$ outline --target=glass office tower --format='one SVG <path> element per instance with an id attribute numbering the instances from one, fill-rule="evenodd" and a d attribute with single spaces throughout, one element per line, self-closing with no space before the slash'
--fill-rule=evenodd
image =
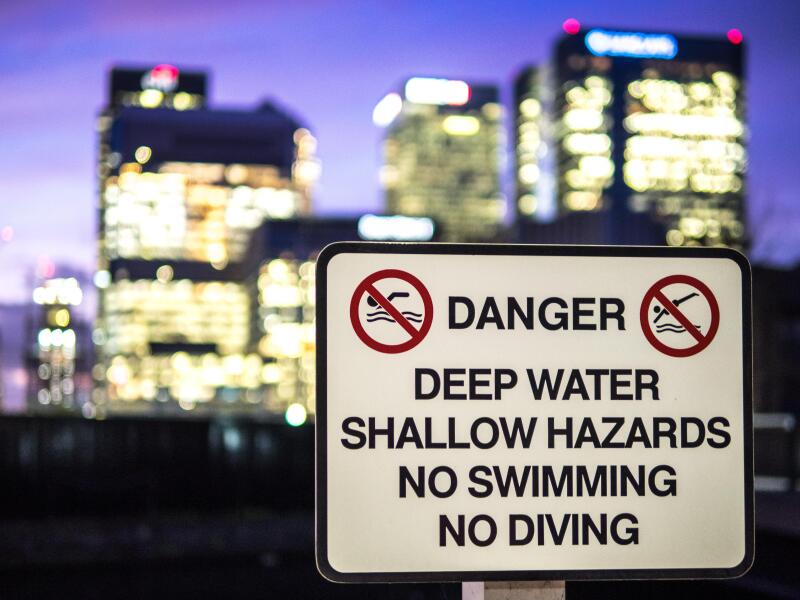
<path id="1" fill-rule="evenodd" d="M 95 336 L 99 359 L 94 375 L 99 384 L 95 397 L 99 415 L 109 411 L 181 411 L 207 407 L 222 410 L 258 407 L 263 373 L 262 362 L 251 342 L 253 300 L 243 264 L 251 236 L 264 220 L 286 219 L 309 211 L 311 187 L 319 169 L 314 153 L 316 143 L 312 135 L 287 113 L 267 103 L 252 111 L 207 109 L 205 101 L 205 84 L 201 74 L 183 74 L 177 68 L 160 65 L 151 69 L 112 71 L 110 103 L 99 119 L 99 245 L 100 267 L 94 280 L 100 290 L 99 315 Z"/>
<path id="2" fill-rule="evenodd" d="M 84 299 L 83 289 L 76 277 L 52 277 L 41 280 L 34 290 L 32 312 L 28 319 L 29 338 L 27 345 L 28 389 L 27 400 L 28 414 L 54 414 L 76 412 L 92 417 L 94 410 L 90 402 L 91 378 L 91 328 L 78 311 Z"/>
<path id="3" fill-rule="evenodd" d="M 263 360 L 262 374 L 264 407 L 275 413 L 283 412 L 291 425 L 315 412 L 315 358 L 316 344 L 315 321 L 315 263 L 318 252 L 330 243 L 349 240 L 382 241 L 432 241 L 438 239 L 439 230 L 430 218 L 419 217 L 364 215 L 359 218 L 303 218 L 265 221 L 253 238 L 248 266 L 256 294 L 253 317 L 255 350 Z"/>
<path id="4" fill-rule="evenodd" d="M 553 94 L 551 142 L 556 163 L 557 219 L 555 226 L 566 237 L 583 237 L 564 241 L 604 243 L 642 243 L 744 247 L 746 240 L 744 221 L 744 175 L 746 168 L 744 101 L 741 37 L 698 38 L 666 34 L 587 29 L 563 36 L 556 45 L 549 85 Z M 517 92 L 517 110 L 522 113 L 523 104 L 535 89 L 529 84 Z M 517 211 L 521 218 L 538 218 L 523 202 Z M 518 183 L 518 198 L 529 192 L 524 181 Z M 518 134 L 517 146 L 524 142 Z"/>
<path id="5" fill-rule="evenodd" d="M 505 146 L 502 124 L 502 111 L 496 86 L 474 84 L 464 81 L 412 76 L 399 90 L 388 94 L 378 103 L 373 114 L 374 123 L 386 128 L 383 144 L 384 164 L 379 175 L 385 192 L 387 213 L 411 216 L 429 216 L 442 224 L 444 241 L 489 241 L 496 236 L 506 210 L 506 202 L 500 190 L 500 171 L 501 149 Z"/>

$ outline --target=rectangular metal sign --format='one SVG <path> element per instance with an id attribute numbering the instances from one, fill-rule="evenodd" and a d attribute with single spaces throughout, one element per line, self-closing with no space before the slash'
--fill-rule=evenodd
<path id="1" fill-rule="evenodd" d="M 736 577 L 746 572 L 753 560 L 753 527 L 750 267 L 743 255 L 729 249 L 341 243 L 326 247 L 317 262 L 317 564 L 324 577 L 343 582 Z"/>

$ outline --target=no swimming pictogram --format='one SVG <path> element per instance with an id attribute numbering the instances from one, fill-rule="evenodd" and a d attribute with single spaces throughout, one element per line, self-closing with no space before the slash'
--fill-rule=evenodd
<path id="1" fill-rule="evenodd" d="M 643 333 L 652 346 L 663 353 L 673 357 L 688 357 L 697 354 L 709 346 L 716 334 L 720 323 L 720 315 L 718 303 L 711 289 L 701 281 L 688 275 L 672 275 L 661 279 L 651 286 L 645 294 L 640 308 L 640 320 Z"/>
<path id="2" fill-rule="evenodd" d="M 380 352 L 392 354 L 402 353 L 415 347 L 424 339 L 430 329 L 433 318 L 433 303 L 429 292 L 420 280 L 406 271 L 395 269 L 385 269 L 374 273 L 363 280 L 356 288 L 351 299 L 350 308 L 350 318 L 354 331 L 362 342 L 372 349 Z"/>

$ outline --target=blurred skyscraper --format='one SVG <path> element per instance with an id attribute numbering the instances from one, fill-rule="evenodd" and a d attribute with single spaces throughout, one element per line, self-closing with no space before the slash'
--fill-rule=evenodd
<path id="1" fill-rule="evenodd" d="M 75 412 L 93 416 L 93 408 L 90 402 L 92 349 L 91 328 L 78 312 L 78 308 L 83 302 L 84 292 L 76 277 L 56 277 L 42 280 L 33 292 L 33 313 L 29 314 L 26 347 L 28 374 L 28 414 L 43 413 L 47 414 Z"/>
<path id="2" fill-rule="evenodd" d="M 519 77 L 515 92 L 516 115 L 517 208 L 523 236 L 532 241 L 622 244 L 719 245 L 742 247 L 746 244 L 744 220 L 744 175 L 746 163 L 741 33 L 733 29 L 725 39 L 594 29 L 582 30 L 576 20 L 568 20 L 551 62 L 542 72 L 528 70 Z M 555 187 L 543 177 L 542 159 L 555 162 Z M 555 218 L 554 223 L 543 227 L 530 224 Z"/>
<path id="3" fill-rule="evenodd" d="M 514 111 L 513 132 L 515 163 L 515 202 L 517 215 L 524 220 L 535 214 L 541 218 L 555 215 L 555 205 L 552 168 L 548 169 L 547 165 L 552 163 L 547 142 L 552 133 L 549 127 L 549 120 L 552 92 L 547 80 L 548 68 L 528 67 L 519 73 L 514 83 Z"/>
<path id="4" fill-rule="evenodd" d="M 194 409 L 199 405 L 223 408 L 257 407 L 262 401 L 263 363 L 252 342 L 254 297 L 243 265 L 251 236 L 264 220 L 289 218 L 309 212 L 311 187 L 319 171 L 313 136 L 287 113 L 267 103 L 253 111 L 206 109 L 205 76 L 201 73 L 184 73 L 166 64 L 149 69 L 116 69 L 112 72 L 109 105 L 99 118 L 99 269 L 94 280 L 100 291 L 99 316 L 95 333 L 99 361 L 94 373 L 99 385 L 94 399 L 100 415 L 108 411 Z"/>
<path id="5" fill-rule="evenodd" d="M 256 349 L 263 359 L 264 407 L 274 413 L 284 412 L 287 422 L 296 425 L 302 423 L 307 415 L 315 413 L 315 355 L 316 347 L 315 324 L 315 259 L 320 250 L 330 243 L 349 240 L 382 241 L 432 241 L 439 234 L 432 219 L 422 217 L 363 215 L 359 218 L 303 218 L 265 221 L 253 237 L 248 266 L 257 287 L 257 304 L 254 311 Z"/>
<path id="6" fill-rule="evenodd" d="M 29 303 L 16 303 L 14 304 L 0 304 L 0 410 L 4 413 L 21 413 L 27 409 L 27 393 L 29 375 L 27 365 L 30 344 L 30 332 L 26 331 L 30 309 Z"/>
<path id="7" fill-rule="evenodd" d="M 498 234 L 506 209 L 506 202 L 500 190 L 500 170 L 501 150 L 505 145 L 502 118 L 503 113 L 496 86 L 471 84 L 465 81 L 412 76 L 401 88 L 386 95 L 375 107 L 372 118 L 376 124 L 386 128 L 383 150 L 384 163 L 379 176 L 385 192 L 387 213 L 414 216 L 429 216 L 441 223 L 444 241 L 489 241 Z"/>

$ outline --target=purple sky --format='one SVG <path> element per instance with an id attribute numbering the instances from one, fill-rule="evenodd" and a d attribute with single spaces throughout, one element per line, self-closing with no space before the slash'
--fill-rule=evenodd
<path id="1" fill-rule="evenodd" d="M 800 258 L 800 209 L 797 202 L 800 75 L 800 3 L 787 1 L 599 2 L 411 2 L 327 2 L 320 0 L 293 2 L 209 2 L 205 0 L 61 3 L 32 0 L 5 0 L 0 6 L 0 226 L 13 225 L 16 234 L 10 243 L 0 242 L 0 302 L 28 300 L 26 277 L 40 256 L 92 270 L 95 250 L 94 117 L 104 101 L 106 71 L 112 63 L 168 63 L 211 70 L 211 105 L 253 106 L 264 96 L 276 99 L 306 120 L 319 139 L 323 173 L 315 204 L 321 213 L 381 210 L 377 179 L 379 131 L 371 124 L 371 109 L 386 90 L 404 76 L 417 73 L 478 79 L 502 84 L 507 100 L 512 76 L 523 64 L 543 60 L 565 17 L 573 16 L 585 23 L 619 28 L 721 34 L 731 27 L 741 28 L 748 46 L 748 108 L 751 130 L 749 187 L 756 256 L 786 262 Z"/>

